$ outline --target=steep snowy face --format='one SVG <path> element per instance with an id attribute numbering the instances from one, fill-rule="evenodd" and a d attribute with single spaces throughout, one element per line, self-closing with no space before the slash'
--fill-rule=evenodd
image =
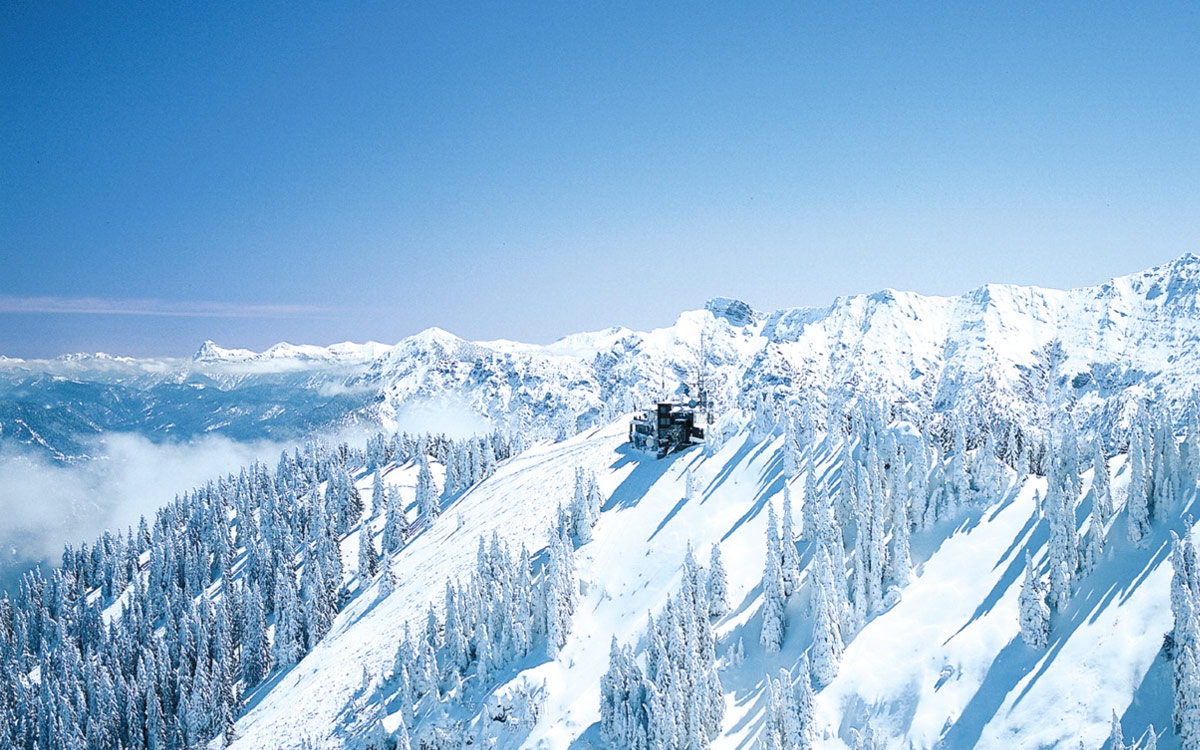
<path id="1" fill-rule="evenodd" d="M 1190 255 L 1160 267 L 1099 286 L 1064 292 L 1026 287 L 989 285 L 953 298 L 938 298 L 891 291 L 840 299 L 827 308 L 775 312 L 764 328 L 762 353 L 742 375 L 741 392 L 767 389 L 778 404 L 797 403 L 817 422 L 852 398 L 882 399 L 900 414 L 917 415 L 954 411 L 970 420 L 1012 422 L 1024 429 L 1045 429 L 1053 415 L 1069 412 L 1080 426 L 1096 430 L 1121 430 L 1131 405 L 1152 397 L 1176 408 L 1191 398 L 1200 366 L 1197 344 L 1200 339 L 1200 259 Z"/>
<path id="2" fill-rule="evenodd" d="M 411 400 L 451 391 L 500 428 L 523 428 L 538 436 L 560 436 L 593 426 L 659 398 L 708 398 L 718 413 L 738 411 L 768 424 L 786 410 L 819 428 L 859 398 L 885 402 L 894 413 L 922 423 L 953 411 L 959 420 L 993 423 L 1001 434 L 1018 429 L 1046 431 L 1052 420 L 1069 413 L 1084 430 L 1122 434 L 1131 408 L 1150 398 L 1176 408 L 1191 399 L 1200 369 L 1200 259 L 1189 254 L 1171 263 L 1095 287 L 1066 291 L 990 284 L 956 297 L 930 297 L 892 290 L 838 299 L 826 308 L 796 308 L 762 314 L 739 300 L 715 298 L 701 310 L 683 313 L 674 325 L 646 333 L 620 328 L 571 336 L 545 347 L 499 342 L 470 344 L 440 332 L 428 332 L 400 343 L 373 365 L 367 379 L 380 389 L 385 419 Z"/>

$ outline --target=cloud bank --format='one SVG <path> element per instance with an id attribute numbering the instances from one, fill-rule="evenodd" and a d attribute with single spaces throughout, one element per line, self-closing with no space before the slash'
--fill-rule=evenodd
<path id="1" fill-rule="evenodd" d="M 155 510 L 186 491 L 259 460 L 273 467 L 281 451 L 294 444 L 267 441 L 239 442 L 219 436 L 207 436 L 195 441 L 157 444 L 135 434 L 108 433 L 89 447 L 94 460 L 72 465 L 59 464 L 33 453 L 8 447 L 0 451 L 0 589 L 11 589 L 15 576 L 35 562 L 59 563 L 63 544 L 90 543 L 106 529 L 123 532 L 128 526 L 135 526 L 142 515 L 152 520 Z"/>

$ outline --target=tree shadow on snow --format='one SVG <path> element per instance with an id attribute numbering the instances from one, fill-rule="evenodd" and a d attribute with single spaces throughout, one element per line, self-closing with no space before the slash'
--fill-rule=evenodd
<path id="1" fill-rule="evenodd" d="M 704 489 L 704 497 L 708 497 L 719 489 L 730 476 L 739 463 L 743 462 L 758 445 L 757 443 L 752 443 L 749 436 L 743 439 L 737 450 L 714 477 Z"/>
<path id="2" fill-rule="evenodd" d="M 604 505 L 602 511 L 636 507 L 651 487 L 663 477 L 684 453 L 672 453 L 661 459 L 657 459 L 651 454 L 633 448 L 627 444 L 623 444 L 615 450 L 621 457 L 609 467 L 613 472 L 631 464 L 635 465 L 633 469 L 613 491 Z"/>
<path id="3" fill-rule="evenodd" d="M 1172 750 L 1180 746 L 1179 739 L 1173 734 L 1171 714 L 1173 703 L 1173 663 L 1167 659 L 1165 646 L 1158 653 L 1134 694 L 1131 703 L 1120 719 L 1123 729 L 1132 736 L 1136 736 L 1152 723 L 1157 734 L 1167 732 L 1157 740 L 1157 747 L 1161 750 Z"/>
<path id="4" fill-rule="evenodd" d="M 1140 548 L 1126 539 L 1127 513 L 1123 510 L 1115 515 L 1108 532 L 1108 550 L 1094 570 L 1074 583 L 1072 599 L 1064 611 L 1052 614 L 1049 645 L 1044 652 L 1027 646 L 1018 633 L 997 655 L 980 686 L 956 721 L 942 736 L 946 747 L 972 747 L 976 745 L 986 724 L 992 720 L 1006 699 L 1024 678 L 1036 669 L 1013 701 L 1013 707 L 1019 705 L 1048 670 L 1077 629 L 1084 624 L 1094 624 L 1109 606 L 1126 602 L 1154 570 L 1168 561 L 1170 550 L 1170 531 L 1182 532 L 1186 524 L 1181 516 L 1190 508 L 1190 504 L 1180 513 L 1173 513 L 1169 523 L 1156 523 Z M 1164 660 L 1161 653 L 1143 680 L 1130 710 L 1140 717 L 1139 711 L 1152 711 L 1154 706 L 1170 701 L 1170 667 L 1155 667 Z M 1024 555 L 1014 555 L 1008 570 L 977 612 L 980 617 L 985 604 L 999 598 L 1024 570 Z M 1032 553 L 1046 544 L 1049 530 L 1042 523 L 1025 545 Z M 1131 718 L 1131 728 L 1139 726 L 1140 718 Z M 1160 684 L 1165 680 L 1167 685 L 1165 694 Z"/>
<path id="5" fill-rule="evenodd" d="M 962 626 L 945 641 L 944 645 L 968 628 L 972 624 L 992 611 L 1004 594 L 1024 573 L 1024 550 L 1028 550 L 1031 554 L 1045 544 L 1049 537 L 1049 523 L 1042 520 L 1035 509 L 1013 542 L 996 563 L 993 570 L 1007 559 L 1009 564 L 989 593 Z M 1014 554 L 1019 547 L 1023 550 L 1018 554 Z"/>
<path id="6" fill-rule="evenodd" d="M 730 528 L 721 538 L 721 541 L 725 541 L 747 522 L 761 513 L 769 499 L 784 490 L 787 480 L 782 470 L 782 461 L 772 461 L 764 471 L 759 480 L 756 493 L 746 511 Z M 793 508 L 793 513 L 797 509 Z"/>
<path id="7" fill-rule="evenodd" d="M 568 747 L 568 750 L 590 750 L 607 747 L 601 737 L 600 730 L 600 723 L 597 721 L 587 727 L 579 736 L 574 739 Z"/>

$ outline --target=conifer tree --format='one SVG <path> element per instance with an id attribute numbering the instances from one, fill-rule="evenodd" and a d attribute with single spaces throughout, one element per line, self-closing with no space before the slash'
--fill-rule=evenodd
<path id="1" fill-rule="evenodd" d="M 763 619 L 760 640 L 768 653 L 777 653 L 781 648 L 785 626 L 784 617 L 784 586 L 779 549 L 780 541 L 778 536 L 776 516 L 772 505 L 768 502 L 767 541 L 766 559 L 762 581 L 763 601 Z"/>
<path id="2" fill-rule="evenodd" d="M 1048 595 L 1049 603 L 1058 611 L 1063 611 L 1069 603 L 1072 591 L 1071 584 L 1079 565 L 1078 544 L 1073 499 L 1068 485 L 1058 486 L 1052 471 L 1046 499 L 1046 510 L 1050 528 L 1050 536 L 1047 546 L 1047 554 L 1049 570 L 1049 584 Z"/>
<path id="3" fill-rule="evenodd" d="M 1137 546 L 1142 546 L 1144 537 L 1150 532 L 1150 513 L 1146 482 L 1146 461 L 1143 436 L 1138 428 L 1131 433 L 1129 449 L 1129 465 L 1130 477 L 1127 492 L 1126 508 L 1128 513 L 1127 521 L 1128 538 Z"/>
<path id="4" fill-rule="evenodd" d="M 261 593 L 257 585 L 252 581 L 243 598 L 244 623 L 243 645 L 241 655 L 241 671 L 246 688 L 256 687 L 270 671 L 270 648 Z"/>
<path id="5" fill-rule="evenodd" d="M 396 576 L 391 564 L 392 560 L 389 556 L 383 555 L 380 560 L 379 565 L 381 574 L 378 592 L 378 599 L 384 599 L 391 595 L 395 590 L 397 582 Z"/>
<path id="6" fill-rule="evenodd" d="M 802 503 L 802 518 L 801 539 L 816 540 L 823 523 L 823 517 L 829 513 L 827 500 L 818 488 L 814 462 L 810 451 L 807 460 L 805 474 L 804 495 Z"/>
<path id="7" fill-rule="evenodd" d="M 1104 525 L 1101 519 L 1102 510 L 1099 502 L 1094 501 L 1089 516 L 1089 524 L 1085 539 L 1081 541 L 1082 549 L 1080 553 L 1080 571 L 1083 576 L 1091 573 L 1099 563 L 1102 557 L 1106 539 Z"/>
<path id="8" fill-rule="evenodd" d="M 1200 747 L 1200 661 L 1197 656 L 1200 645 L 1200 613 L 1197 606 L 1200 573 L 1197 569 L 1196 552 L 1190 538 L 1181 539 L 1172 531 L 1172 556 L 1171 604 L 1174 626 L 1171 636 L 1174 645 L 1173 718 L 1175 729 L 1183 747 L 1192 750 Z"/>
<path id="9" fill-rule="evenodd" d="M 812 674 L 819 686 L 828 685 L 836 675 L 840 667 L 844 646 L 840 630 L 840 617 L 833 602 L 835 598 L 829 591 L 832 577 L 830 559 L 823 543 L 818 550 L 815 563 L 818 570 L 813 590 L 814 630 L 812 652 Z"/>
<path id="10" fill-rule="evenodd" d="M 403 546 L 408 527 L 403 504 L 393 489 L 388 498 L 385 511 L 385 522 L 382 537 L 383 551 L 385 555 L 395 553 Z"/>
<path id="11" fill-rule="evenodd" d="M 1036 576 L 1029 551 L 1026 549 L 1025 562 L 1025 576 L 1019 596 L 1020 631 L 1025 642 L 1032 647 L 1039 649 L 1045 648 L 1048 642 L 1050 611 L 1045 602 L 1045 594 L 1043 585 Z"/>
<path id="12" fill-rule="evenodd" d="M 1126 750 L 1123 732 L 1120 721 L 1115 710 L 1113 710 L 1109 744 L 1110 750 Z"/>
<path id="13" fill-rule="evenodd" d="M 277 570 L 275 588 L 276 596 L 274 637 L 272 642 L 271 661 L 275 667 L 286 668 L 296 663 L 301 653 L 301 643 L 302 633 L 300 605 L 291 571 L 284 569 Z"/>
<path id="14" fill-rule="evenodd" d="M 840 529 L 849 529 L 858 512 L 857 503 L 858 494 L 856 485 L 857 471 L 857 465 L 853 458 L 849 439 L 843 439 L 840 478 L 837 500 L 834 506 L 834 513 L 835 525 Z"/>
<path id="15" fill-rule="evenodd" d="M 1095 452 L 1093 460 L 1093 477 L 1092 481 L 1093 503 L 1100 527 L 1106 527 L 1113 514 L 1113 501 L 1108 467 L 1101 440 L 1097 440 L 1095 444 Z"/>
<path id="16" fill-rule="evenodd" d="M 796 425 L 796 417 L 791 414 L 784 414 L 785 425 L 784 460 L 784 471 L 787 478 L 792 479 L 799 475 L 801 468 L 801 458 L 802 448 Z M 809 462 L 811 465 L 811 452 Z"/>
<path id="17" fill-rule="evenodd" d="M 728 588 L 727 575 L 721 560 L 720 547 L 718 543 L 713 543 L 710 554 L 710 561 L 708 573 L 706 578 L 707 590 L 707 599 L 709 606 L 709 617 L 714 618 L 720 618 L 729 612 Z"/>
<path id="18" fill-rule="evenodd" d="M 373 474 L 372 484 L 371 509 L 370 519 L 374 519 L 380 516 L 385 510 L 387 504 L 386 499 L 386 493 L 382 479 L 381 473 L 377 468 Z"/>
<path id="19" fill-rule="evenodd" d="M 793 511 L 790 494 L 790 490 L 785 483 L 784 490 L 782 525 L 780 536 L 780 562 L 783 585 L 783 595 L 788 598 L 799 587 L 801 574 L 799 557 L 795 541 L 793 526 Z"/>
<path id="20" fill-rule="evenodd" d="M 592 515 L 592 501 L 589 495 L 589 486 L 587 478 L 582 468 L 577 468 L 575 474 L 575 483 L 572 501 L 568 509 L 569 521 L 569 526 L 581 544 L 589 543 L 593 539 L 592 529 L 598 518 L 598 514 Z"/>
<path id="21" fill-rule="evenodd" d="M 905 493 L 899 488 L 902 483 L 897 482 L 893 493 L 893 512 L 891 546 L 888 558 L 890 565 L 892 578 L 898 586 L 905 586 L 910 582 L 912 575 L 912 562 L 911 557 L 909 520 L 907 512 L 907 505 Z"/>
<path id="22" fill-rule="evenodd" d="M 431 523 L 439 517 L 441 512 L 441 504 L 435 490 L 427 456 L 423 451 L 418 457 L 418 473 L 415 493 L 416 503 L 420 513 L 426 518 L 427 522 Z"/>
<path id="23" fill-rule="evenodd" d="M 364 524 L 359 533 L 358 575 L 361 580 L 360 587 L 368 585 L 378 571 L 379 556 L 374 546 L 373 536 L 369 524 Z"/>

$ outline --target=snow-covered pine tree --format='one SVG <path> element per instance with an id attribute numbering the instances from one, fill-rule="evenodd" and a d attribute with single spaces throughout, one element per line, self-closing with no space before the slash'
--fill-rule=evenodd
<path id="1" fill-rule="evenodd" d="M 796 428 L 796 416 L 788 412 L 783 417 L 785 425 L 784 460 L 784 472 L 787 478 L 794 479 L 799 473 L 801 469 L 801 455 L 803 450 L 798 432 Z"/>
<path id="2" fill-rule="evenodd" d="M 860 467 L 859 486 L 868 488 L 860 499 L 859 526 L 866 530 L 866 544 L 862 551 L 866 578 L 868 608 L 872 612 L 877 612 L 883 607 L 884 578 L 888 568 L 886 524 L 892 510 L 885 501 L 883 479 L 878 460 L 871 461 L 871 476 L 866 475 L 866 470 Z"/>
<path id="3" fill-rule="evenodd" d="M 840 614 L 836 609 L 836 596 L 830 590 L 832 583 L 831 561 L 824 543 L 819 546 L 815 562 L 816 567 L 815 582 L 813 589 L 813 610 L 814 626 L 812 652 L 812 674 L 819 686 L 826 686 L 831 682 L 839 670 L 844 646 L 840 630 Z"/>
<path id="4" fill-rule="evenodd" d="M 785 628 L 784 613 L 784 584 L 780 556 L 780 541 L 777 529 L 777 521 L 773 507 L 768 501 L 768 518 L 766 532 L 767 541 L 766 558 L 762 582 L 763 600 L 763 617 L 760 641 L 768 653 L 777 653 L 781 647 Z"/>
<path id="5" fill-rule="evenodd" d="M 796 545 L 793 527 L 793 511 L 789 487 L 784 484 L 783 511 L 780 535 L 780 562 L 783 585 L 783 595 L 788 598 L 799 587 L 801 574 L 799 557 Z"/>
<path id="6" fill-rule="evenodd" d="M 372 484 L 371 507 L 370 520 L 377 518 L 385 511 L 387 503 L 387 497 L 382 478 L 381 472 L 377 469 L 373 472 Z"/>
<path id="7" fill-rule="evenodd" d="M 768 676 L 769 699 L 767 724 L 759 746 L 765 750 L 777 748 L 795 748 L 799 746 L 799 727 L 791 674 L 785 669 L 781 669 L 778 678 L 772 679 Z"/>
<path id="8" fill-rule="evenodd" d="M 1124 740 L 1123 730 L 1115 709 L 1112 711 L 1112 718 L 1109 742 L 1109 750 L 1127 750 Z"/>
<path id="9" fill-rule="evenodd" d="M 1172 531 L 1172 557 L 1171 604 L 1174 626 L 1171 636 L 1173 644 L 1173 721 L 1182 746 L 1188 750 L 1200 749 L 1200 625 L 1200 613 L 1197 609 L 1197 590 L 1200 585 L 1195 547 L 1187 536 L 1182 540 Z"/>
<path id="10" fill-rule="evenodd" d="M 819 531 L 824 522 L 823 517 L 829 513 L 828 500 L 819 489 L 816 477 L 816 470 L 811 451 L 806 461 L 805 472 L 804 494 L 802 502 L 802 519 L 801 538 L 807 540 L 816 540 L 819 535 Z"/>
<path id="11" fill-rule="evenodd" d="M 905 445 L 904 456 L 908 465 L 909 491 L 909 503 L 911 507 L 910 520 L 916 530 L 924 529 L 928 501 L 929 463 L 929 455 L 922 434 L 922 441 L 911 443 Z"/>
<path id="12" fill-rule="evenodd" d="M 1036 575 L 1032 564 L 1030 552 L 1026 549 L 1025 560 L 1025 576 L 1019 596 L 1020 633 L 1025 642 L 1033 648 L 1042 649 L 1048 644 L 1050 611 L 1045 601 L 1044 587 Z"/>
<path id="13" fill-rule="evenodd" d="M 577 598 L 572 543 L 568 536 L 552 532 L 547 565 L 543 573 L 542 594 L 544 602 L 546 645 L 547 655 L 552 659 L 556 658 L 561 648 L 566 642 Z"/>
<path id="14" fill-rule="evenodd" d="M 293 575 L 289 568 L 281 568 L 276 571 L 275 593 L 276 597 L 274 609 L 275 623 L 271 652 L 271 663 L 277 668 L 286 668 L 296 663 L 302 652 L 303 630 L 301 609 Z"/>
<path id="15" fill-rule="evenodd" d="M 1080 537 L 1079 566 L 1078 576 L 1083 577 L 1090 575 L 1102 559 L 1105 542 L 1104 527 L 1099 523 L 1097 506 L 1094 502 L 1089 517 L 1088 530 Z"/>
<path id="16" fill-rule="evenodd" d="M 387 498 L 385 513 L 385 522 L 382 537 L 382 547 L 385 555 L 397 552 L 403 545 L 408 532 L 408 524 L 404 507 L 397 490 L 389 485 L 385 491 Z"/>
<path id="17" fill-rule="evenodd" d="M 598 521 L 601 514 L 605 499 L 600 489 L 598 478 L 595 471 L 588 471 L 586 477 L 586 488 L 585 490 L 590 517 L 593 527 Z"/>
<path id="18" fill-rule="evenodd" d="M 1129 467 L 1130 477 L 1127 490 L 1126 508 L 1127 512 L 1127 530 L 1130 541 L 1140 547 L 1144 538 L 1150 531 L 1150 512 L 1146 478 L 1147 472 L 1144 435 L 1140 429 L 1135 428 L 1130 435 L 1129 454 Z"/>
<path id="19" fill-rule="evenodd" d="M 729 612 L 730 606 L 728 598 L 728 584 L 727 575 L 721 560 L 720 545 L 714 542 L 711 549 L 708 573 L 706 577 L 707 591 L 707 599 L 709 606 L 709 617 L 718 618 L 723 616 Z"/>
<path id="20" fill-rule="evenodd" d="M 364 523 L 359 532 L 359 545 L 357 573 L 360 579 L 360 586 L 365 588 L 378 571 L 379 556 L 374 545 L 373 536 L 369 523 Z"/>
<path id="21" fill-rule="evenodd" d="M 328 594 L 329 588 L 317 554 L 310 549 L 305 561 L 301 575 L 301 592 L 305 641 L 305 652 L 310 651 L 328 631 L 336 613 L 336 605 Z"/>
<path id="22" fill-rule="evenodd" d="M 257 686 L 270 671 L 270 647 L 261 591 L 255 582 L 251 581 L 248 588 L 243 592 L 242 605 L 244 609 L 241 660 L 241 672 L 245 687 L 249 689 Z"/>
<path id="23" fill-rule="evenodd" d="M 582 545 L 591 541 L 593 537 L 592 530 L 599 517 L 598 504 L 594 487 L 594 473 L 591 477 L 580 466 L 575 473 L 575 482 L 572 500 L 568 509 L 571 529 Z"/>
<path id="24" fill-rule="evenodd" d="M 945 474 L 944 483 L 945 498 L 948 516 L 953 517 L 968 499 L 969 481 L 966 469 L 966 437 L 962 423 L 956 421 L 953 430 L 953 450 L 949 457 L 948 464 Z"/>
<path id="25" fill-rule="evenodd" d="M 392 558 L 386 554 L 380 557 L 379 565 L 380 579 L 378 591 L 378 598 L 383 599 L 391 595 L 394 591 L 398 582 L 392 566 Z"/>
<path id="26" fill-rule="evenodd" d="M 446 444 L 446 453 L 443 460 L 445 470 L 441 497 L 444 501 L 448 501 L 462 489 L 470 485 L 469 466 L 464 473 L 463 459 L 465 454 L 453 440 Z"/>
<path id="27" fill-rule="evenodd" d="M 898 479 L 892 485 L 892 532 L 888 560 L 892 579 L 899 586 L 905 586 L 910 582 L 912 575 L 912 567 L 907 495 L 904 489 L 904 483 Z M 896 469 L 896 475 L 903 477 L 903 469 Z"/>
<path id="28" fill-rule="evenodd" d="M 1046 511 L 1050 529 L 1050 536 L 1047 545 L 1047 558 L 1049 569 L 1048 601 L 1055 610 L 1062 612 L 1069 603 L 1072 592 L 1072 581 L 1079 566 L 1078 538 L 1075 524 L 1074 497 L 1070 495 L 1070 483 L 1059 484 L 1052 470 L 1049 480 L 1046 501 Z"/>
<path id="29" fill-rule="evenodd" d="M 1108 466 L 1103 447 L 1103 441 L 1098 439 L 1095 443 L 1092 484 L 1093 502 L 1101 527 L 1106 527 L 1113 514 L 1113 501 Z"/>
<path id="30" fill-rule="evenodd" d="M 814 702 L 815 698 L 812 686 L 812 680 L 808 655 L 803 654 L 797 667 L 797 676 L 795 682 L 795 702 L 799 732 L 799 740 L 796 746 L 801 750 L 811 750 L 814 733 Z"/>
<path id="31" fill-rule="evenodd" d="M 856 485 L 857 473 L 857 465 L 854 460 L 849 438 L 844 438 L 842 442 L 840 479 L 838 493 L 834 507 L 834 517 L 836 526 L 840 529 L 849 529 L 857 515 L 858 509 L 858 489 Z"/>
<path id="32" fill-rule="evenodd" d="M 422 451 L 418 456 L 418 472 L 415 489 L 415 499 L 419 513 L 430 523 L 436 520 L 441 514 L 441 503 L 435 488 L 429 464 L 428 457 Z"/>

